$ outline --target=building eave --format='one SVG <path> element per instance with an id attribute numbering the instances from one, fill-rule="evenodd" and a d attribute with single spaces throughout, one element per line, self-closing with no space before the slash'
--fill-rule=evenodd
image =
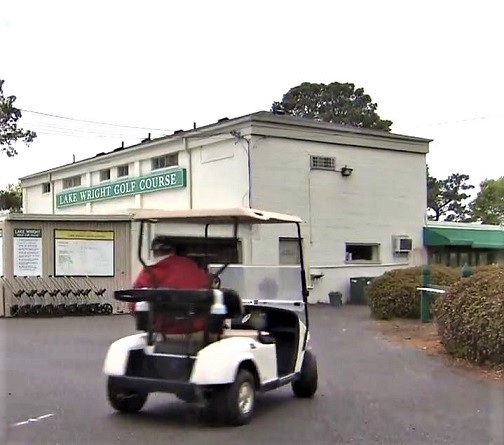
<path id="1" fill-rule="evenodd" d="M 33 214 L 11 213 L 5 216 L 4 220 L 11 221 L 23 221 L 40 222 L 47 221 L 70 222 L 130 222 L 132 217 L 128 214 L 115 214 L 110 215 L 88 214 Z"/>
<path id="2" fill-rule="evenodd" d="M 333 134 L 352 134 L 384 139 L 429 144 L 433 139 L 428 139 L 408 136 L 382 131 L 354 127 L 312 120 L 312 119 L 282 115 L 277 115 L 267 111 L 261 111 L 254 113 L 230 119 L 225 118 L 214 123 L 194 129 L 179 132 L 130 146 L 118 148 L 110 152 L 53 168 L 21 177 L 20 182 L 38 178 L 93 163 L 97 160 L 106 161 L 127 153 L 136 153 L 141 150 L 146 150 L 167 142 L 181 141 L 185 139 L 202 138 L 227 133 L 232 129 L 255 124 L 269 124 L 279 127 L 285 127 L 316 130 Z"/>

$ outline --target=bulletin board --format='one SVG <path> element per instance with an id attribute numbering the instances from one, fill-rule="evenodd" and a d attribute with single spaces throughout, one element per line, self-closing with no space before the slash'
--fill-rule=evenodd
<path id="1" fill-rule="evenodd" d="M 56 229 L 54 232 L 54 266 L 55 276 L 70 276 L 113 277 L 115 274 L 115 244 L 114 231 L 63 230 Z"/>

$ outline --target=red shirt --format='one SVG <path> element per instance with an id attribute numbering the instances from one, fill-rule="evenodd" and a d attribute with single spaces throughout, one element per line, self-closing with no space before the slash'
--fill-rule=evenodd
<path id="1" fill-rule="evenodd" d="M 185 289 L 208 289 L 209 285 L 209 275 L 189 258 L 173 255 L 163 258 L 155 264 L 149 267 L 149 271 L 143 269 L 133 284 L 133 288 L 151 288 L 155 286 L 162 288 Z M 155 331 L 167 334 L 181 334 L 187 331 L 186 323 L 182 320 L 175 320 L 158 317 L 155 321 Z M 205 328 L 204 320 L 200 319 L 191 320 L 191 331 L 201 331 Z M 130 311 L 134 312 L 134 303 L 130 307 Z M 152 275 L 154 275 L 155 283 L 152 282 Z"/>

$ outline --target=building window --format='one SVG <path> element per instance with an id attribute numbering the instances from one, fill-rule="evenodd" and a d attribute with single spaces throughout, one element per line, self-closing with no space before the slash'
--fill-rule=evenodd
<path id="1" fill-rule="evenodd" d="M 117 177 L 125 177 L 129 176 L 129 165 L 123 165 L 117 167 Z"/>
<path id="2" fill-rule="evenodd" d="M 311 157 L 311 169 L 326 170 L 335 170 L 335 159 L 334 157 L 312 156 Z"/>
<path id="3" fill-rule="evenodd" d="M 100 171 L 100 182 L 102 182 L 110 180 L 111 176 L 111 174 L 110 169 L 105 169 Z"/>
<path id="4" fill-rule="evenodd" d="M 81 176 L 79 175 L 77 176 L 75 176 L 63 179 L 63 189 L 67 189 L 81 186 Z"/>
<path id="5" fill-rule="evenodd" d="M 174 153 L 166 155 L 165 155 L 151 159 L 151 169 L 154 170 L 170 167 L 179 165 L 178 164 L 178 153 Z"/>
<path id="6" fill-rule="evenodd" d="M 279 265 L 300 265 L 300 253 L 298 239 L 296 238 L 279 238 Z"/>
<path id="7" fill-rule="evenodd" d="M 440 248 L 434 249 L 430 248 L 428 251 L 428 260 L 429 264 L 436 264 L 454 267 L 461 267 L 467 263 L 470 267 L 487 265 L 495 263 L 497 259 L 495 251 L 458 247 L 454 246 L 447 248 Z"/>
<path id="8" fill-rule="evenodd" d="M 47 182 L 42 184 L 42 192 L 43 194 L 50 193 L 51 189 L 51 183 L 49 182 Z"/>
<path id="9" fill-rule="evenodd" d="M 346 262 L 379 262 L 379 244 L 350 243 L 346 243 L 346 247 L 345 258 Z"/>

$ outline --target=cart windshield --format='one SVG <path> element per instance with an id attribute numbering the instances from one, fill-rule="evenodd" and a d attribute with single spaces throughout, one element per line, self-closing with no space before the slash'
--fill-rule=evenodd
<path id="1" fill-rule="evenodd" d="M 230 265 L 220 274 L 221 284 L 221 288 L 228 288 L 233 289 L 238 292 L 244 302 L 248 300 L 257 300 L 271 303 L 273 305 L 291 305 L 294 303 L 303 303 L 303 295 L 301 277 L 301 266 L 258 266 Z M 220 269 L 220 265 L 211 265 L 209 268 L 212 273 Z"/>

